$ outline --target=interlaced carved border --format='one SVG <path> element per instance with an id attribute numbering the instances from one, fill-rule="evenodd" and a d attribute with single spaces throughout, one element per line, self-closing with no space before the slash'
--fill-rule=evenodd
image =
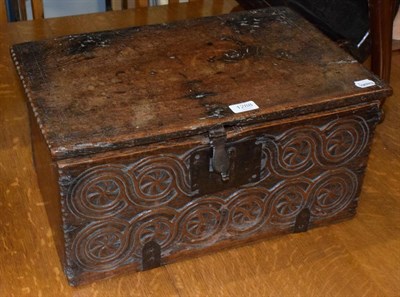
<path id="1" fill-rule="evenodd" d="M 114 218 L 106 221 L 94 222 L 82 229 L 75 238 L 72 247 L 74 257 L 81 267 L 88 271 L 109 271 L 129 260 L 139 261 L 141 257 L 141 252 L 143 245 L 152 239 L 160 245 L 163 252 L 168 254 L 169 250 L 192 249 L 208 246 L 223 239 L 236 238 L 242 235 L 247 236 L 258 230 L 272 228 L 278 226 L 287 228 L 293 225 L 299 212 L 306 207 L 310 209 L 313 222 L 318 220 L 335 215 L 347 207 L 350 202 L 355 199 L 359 182 L 357 176 L 349 170 L 341 169 L 330 172 L 325 172 L 314 179 L 309 179 L 300 177 L 284 181 L 270 189 L 262 187 L 256 187 L 239 190 L 226 199 L 214 196 L 194 200 L 179 210 L 168 207 L 162 207 L 139 214 L 129 221 Z"/>
<path id="2" fill-rule="evenodd" d="M 349 118 L 337 119 L 324 126 L 320 127 L 310 125 L 293 128 L 277 136 L 271 135 L 264 135 L 261 139 L 263 144 L 264 158 L 264 168 L 268 169 L 271 173 L 284 177 L 297 176 L 303 174 L 315 166 L 327 167 L 338 166 L 342 165 L 351 161 L 364 150 L 369 140 L 369 127 L 364 118 L 357 116 Z"/>
<path id="3" fill-rule="evenodd" d="M 191 188 L 190 165 L 188 161 L 198 148 L 193 148 L 181 155 L 165 154 L 149 156 L 128 164 L 105 164 L 89 168 L 66 184 L 64 217 L 66 223 L 71 224 L 71 234 L 66 236 L 69 268 L 92 272 L 110 271 L 120 266 L 141 261 L 143 245 L 151 241 L 160 244 L 162 255 L 168 255 L 181 250 L 191 250 L 203 248 L 224 240 L 246 238 L 256 233 L 293 228 L 297 215 L 305 208 L 309 208 L 312 222 L 336 216 L 347 208 L 351 202 L 357 200 L 361 175 L 350 170 L 355 160 L 365 152 L 370 136 L 370 127 L 363 117 L 356 116 L 322 120 L 320 125 L 301 125 L 293 126 L 282 133 L 282 127 L 273 128 L 254 136 L 254 143 L 262 143 L 263 155 L 261 163 L 262 174 L 259 182 L 247 185 L 227 196 L 208 195 L 196 198 Z M 186 199 L 190 197 L 191 201 L 185 204 L 173 202 L 179 199 Z M 135 213 L 128 215 L 126 209 L 131 206 L 135 206 Z M 84 219 L 86 225 L 74 226 Z M 73 216 L 82 220 L 73 223 Z"/>
<path id="4" fill-rule="evenodd" d="M 169 154 L 150 156 L 128 165 L 107 164 L 93 167 L 80 174 L 73 182 L 69 189 L 66 202 L 69 212 L 78 217 L 99 220 L 110 218 L 120 213 L 130 204 L 147 209 L 163 206 L 180 197 L 189 197 L 194 196 L 190 184 L 190 172 L 187 161 L 188 153 L 179 156 Z M 262 179 L 270 177 L 286 178 L 300 176 L 317 166 L 322 169 L 329 169 L 338 167 L 350 162 L 364 150 L 369 140 L 369 126 L 360 115 L 341 119 L 336 119 L 320 127 L 310 125 L 294 127 L 285 132 L 278 135 L 264 134 L 254 139 L 255 142 L 261 142 L 263 146 Z"/>
<path id="5" fill-rule="evenodd" d="M 167 203 L 179 196 L 191 196 L 191 191 L 189 183 L 190 176 L 188 168 L 183 159 L 173 155 L 164 155 L 162 156 L 152 156 L 144 158 L 128 166 L 111 164 L 102 165 L 91 168 L 78 176 L 70 189 L 68 197 L 66 201 L 70 212 L 79 217 L 101 220 L 114 216 L 122 211 L 127 207 L 129 203 L 146 208 L 158 207 Z"/>

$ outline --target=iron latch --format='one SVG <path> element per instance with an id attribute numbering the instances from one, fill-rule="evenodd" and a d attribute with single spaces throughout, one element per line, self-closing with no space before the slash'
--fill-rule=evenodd
<path id="1" fill-rule="evenodd" d="M 209 167 L 210 172 L 215 172 L 221 175 L 221 178 L 224 182 L 229 180 L 230 161 L 230 157 L 227 150 L 226 145 L 226 140 L 227 136 L 225 130 L 223 126 L 219 126 L 209 131 L 210 144 L 212 148 L 212 154 L 210 162 L 210 169 Z"/>

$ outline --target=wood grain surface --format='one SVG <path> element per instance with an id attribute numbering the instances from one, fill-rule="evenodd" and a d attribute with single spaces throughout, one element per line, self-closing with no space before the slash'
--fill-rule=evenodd
<path id="1" fill-rule="evenodd" d="M 384 84 L 305 20 L 287 8 L 276 7 L 265 10 L 237 12 L 228 15 L 113 31 L 108 31 L 78 35 L 71 35 L 51 40 L 13 45 L 12 54 L 26 89 L 27 96 L 54 159 L 62 159 L 173 139 L 204 133 L 216 125 L 241 126 L 257 122 L 269 121 L 359 104 L 387 97 L 391 92 Z M 260 108 L 248 113 L 232 113 L 227 106 L 253 99 Z M 359 88 L 352 81 L 368 79 L 376 82 L 375 87 Z"/>
<path id="2" fill-rule="evenodd" d="M 162 22 L 227 12 L 236 6 L 235 1 L 200 1 L 183 5 L 117 12 L 1 25 L 0 32 L 0 296 L 290 296 L 400 296 L 400 199 L 399 195 L 400 155 L 399 126 L 400 108 L 400 52 L 395 52 L 392 62 L 392 84 L 395 94 L 385 102 L 386 119 L 378 126 L 356 217 L 344 223 L 312 230 L 306 233 L 289 235 L 239 248 L 232 249 L 140 273 L 132 273 L 78 288 L 69 287 L 62 271 L 45 210 L 45 200 L 40 194 L 33 165 L 30 145 L 29 122 L 23 92 L 9 54 L 9 46 L 14 43 L 67 34 L 118 28 L 141 24 Z"/>

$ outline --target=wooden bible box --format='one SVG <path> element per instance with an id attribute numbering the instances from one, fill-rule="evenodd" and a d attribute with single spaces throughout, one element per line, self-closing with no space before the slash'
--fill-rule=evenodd
<path id="1" fill-rule="evenodd" d="M 274 8 L 165 24 L 70 36 L 12 46 L 12 54 L 29 101 L 34 158 L 39 182 L 56 241 L 62 256 L 65 273 L 71 285 L 78 285 L 126 271 L 145 270 L 186 258 L 279 234 L 305 231 L 310 228 L 354 217 L 375 126 L 380 120 L 382 103 L 391 93 L 391 89 L 296 14 L 285 8 Z"/>

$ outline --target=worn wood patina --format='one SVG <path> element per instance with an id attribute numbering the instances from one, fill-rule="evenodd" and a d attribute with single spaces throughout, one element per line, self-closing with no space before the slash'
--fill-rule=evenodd
<path id="1" fill-rule="evenodd" d="M 14 45 L 12 54 L 29 99 L 34 151 L 39 180 L 53 226 L 59 237 L 60 252 L 70 284 L 77 285 L 125 271 L 149 269 L 181 259 L 279 234 L 305 231 L 309 228 L 351 218 L 355 213 L 374 129 L 381 118 L 381 105 L 392 90 L 296 14 L 282 7 L 174 23 L 63 37 L 51 40 Z M 229 106 L 253 100 L 258 108 L 235 114 Z M 354 84 L 367 79 L 366 85 Z"/>

